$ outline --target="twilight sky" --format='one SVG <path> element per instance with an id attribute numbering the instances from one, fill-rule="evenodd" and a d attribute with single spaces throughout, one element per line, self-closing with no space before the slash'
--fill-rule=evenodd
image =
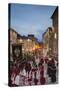
<path id="1" fill-rule="evenodd" d="M 23 35 L 34 34 L 35 36 L 36 37 L 37 37 L 40 42 L 42 39 L 42 35 L 46 30 L 48 27 L 52 26 L 52 23 L 51 16 L 53 13 L 56 7 L 57 6 L 48 6 L 38 5 L 34 5 L 20 4 L 11 4 L 10 20 L 11 21 L 10 24 L 11 26 L 10 27 L 16 30 L 19 34 Z"/>

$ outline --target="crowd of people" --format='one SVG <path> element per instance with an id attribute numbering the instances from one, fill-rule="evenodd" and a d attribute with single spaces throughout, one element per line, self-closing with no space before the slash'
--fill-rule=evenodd
<path id="1" fill-rule="evenodd" d="M 40 85 L 49 84 L 56 83 L 57 79 L 57 74 L 58 76 L 57 72 L 58 74 L 58 61 L 56 59 L 52 58 L 43 58 L 35 56 L 34 55 L 35 63 L 35 67 L 33 61 L 31 60 L 23 63 L 19 65 L 16 63 L 13 64 L 10 69 L 10 85 L 13 86 L 19 86 L 34 85 Z"/>

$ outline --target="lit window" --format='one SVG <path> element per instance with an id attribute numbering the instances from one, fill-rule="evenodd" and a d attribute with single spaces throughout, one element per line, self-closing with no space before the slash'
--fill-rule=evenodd
<path id="1" fill-rule="evenodd" d="M 20 39 L 20 43 L 21 42 L 24 40 Z"/>
<path id="2" fill-rule="evenodd" d="M 30 40 L 31 39 L 26 40 L 29 42 Z"/>
<path id="3" fill-rule="evenodd" d="M 55 32 L 54 38 L 57 39 L 57 34 Z"/>
<path id="4" fill-rule="evenodd" d="M 51 50 L 51 48 L 48 49 Z"/>
<path id="5" fill-rule="evenodd" d="M 24 48 L 22 48 L 22 51 L 24 51 Z"/>

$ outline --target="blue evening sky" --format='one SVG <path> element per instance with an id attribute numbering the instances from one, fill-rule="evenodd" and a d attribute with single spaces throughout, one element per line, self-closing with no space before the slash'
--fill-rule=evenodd
<path id="1" fill-rule="evenodd" d="M 56 7 L 57 6 L 48 6 L 38 5 L 34 5 L 20 4 L 11 4 L 11 8 L 10 17 L 11 21 L 10 19 L 11 23 L 10 25 L 12 25 L 10 27 L 16 30 L 19 34 L 23 35 L 34 34 L 35 36 L 36 37 L 37 37 L 40 42 L 42 39 L 42 35 L 46 30 L 48 27 L 52 26 L 52 23 L 51 16 L 53 13 Z"/>

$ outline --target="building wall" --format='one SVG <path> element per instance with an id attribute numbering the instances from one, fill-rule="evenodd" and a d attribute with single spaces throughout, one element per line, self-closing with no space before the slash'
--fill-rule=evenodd
<path id="1" fill-rule="evenodd" d="M 43 56 L 44 54 L 47 55 L 48 54 L 50 56 L 57 56 L 58 54 L 58 8 L 56 8 L 52 16 L 51 15 L 52 23 L 52 27 L 51 28 L 47 28 L 49 29 L 45 31 L 47 32 L 44 32 L 43 37 L 43 43 L 45 48 L 43 48 Z M 47 42 L 48 40 L 48 44 Z"/>
<path id="2" fill-rule="evenodd" d="M 19 41 L 20 44 L 22 44 L 22 49 L 23 53 L 33 52 L 33 47 L 34 49 L 35 45 L 38 45 L 36 41 L 28 38 L 26 39 L 20 38 Z"/>
<path id="3" fill-rule="evenodd" d="M 49 31 L 48 30 L 44 33 L 43 38 L 43 56 L 46 56 L 49 50 Z"/>
<path id="4" fill-rule="evenodd" d="M 10 29 L 10 60 L 13 61 L 12 50 L 12 44 L 15 44 L 17 39 L 17 34 L 14 30 Z"/>
<path id="5" fill-rule="evenodd" d="M 54 37 L 54 33 L 52 28 L 53 27 L 49 28 L 49 56 L 52 56 L 53 55 L 53 51 L 54 45 L 53 47 Z"/>
<path id="6" fill-rule="evenodd" d="M 53 55 L 53 47 L 54 35 L 53 31 L 51 27 L 49 27 L 46 31 L 43 36 L 43 46 L 44 44 L 43 53 L 44 56 L 49 56 Z"/>
<path id="7" fill-rule="evenodd" d="M 53 52 L 54 50 L 54 55 L 57 55 L 58 53 L 58 7 L 57 7 L 54 12 L 51 18 L 52 18 L 52 25 L 54 29 L 54 43 L 53 44 L 54 48 Z"/>
<path id="8" fill-rule="evenodd" d="M 12 43 L 16 43 L 17 35 L 17 33 L 12 30 L 10 30 L 10 40 Z"/>

